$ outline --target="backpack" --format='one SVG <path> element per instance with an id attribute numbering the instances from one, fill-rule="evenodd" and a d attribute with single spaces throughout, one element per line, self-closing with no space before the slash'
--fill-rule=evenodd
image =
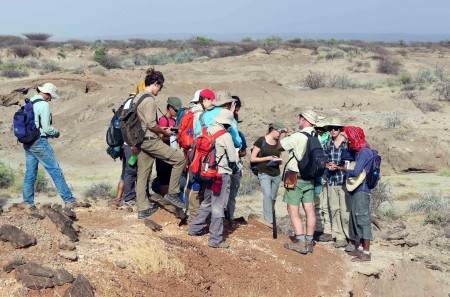
<path id="1" fill-rule="evenodd" d="M 176 120 L 176 126 L 178 126 L 178 128 L 181 124 L 182 119 L 186 113 L 188 110 L 189 112 L 189 108 L 185 107 L 181 107 L 183 108 L 178 109 Z"/>
<path id="2" fill-rule="evenodd" d="M 257 167 L 259 163 L 256 163 L 250 162 L 250 168 L 252 172 L 254 175 L 258 176 L 258 169 Z M 263 135 L 262 138 L 262 143 L 261 148 L 257 155 L 257 157 L 261 157 L 263 154 L 266 143 L 265 137 Z M 251 149 L 251 154 L 253 150 L 253 146 Z"/>
<path id="3" fill-rule="evenodd" d="M 371 149 L 373 155 L 372 162 L 369 172 L 366 175 L 366 182 L 369 189 L 374 189 L 377 185 L 380 178 L 381 157 L 378 153 L 378 151 Z"/>
<path id="4" fill-rule="evenodd" d="M 112 108 L 113 116 L 111 119 L 110 124 L 106 132 L 106 141 L 108 146 L 113 147 L 121 146 L 124 144 L 124 140 L 122 134 L 119 123 L 121 123 L 120 122 L 119 118 L 123 110 L 125 105 L 127 102 L 135 97 L 135 95 L 130 95 L 120 106 L 117 110 L 113 109 Z"/>
<path id="5" fill-rule="evenodd" d="M 311 135 L 305 132 L 300 132 L 308 137 L 306 150 L 303 158 L 299 161 L 295 156 L 300 173 L 301 178 L 304 180 L 313 180 L 318 177 L 322 176 L 324 172 L 326 167 L 327 157 L 324 152 L 322 145 L 320 141 L 317 137 Z"/>
<path id="6" fill-rule="evenodd" d="M 19 142 L 26 144 L 32 143 L 40 138 L 40 127 L 36 127 L 35 122 L 35 117 L 33 107 L 34 104 L 45 100 L 41 99 L 37 99 L 31 102 L 29 98 L 25 99 L 26 104 L 19 109 L 14 115 L 13 122 L 14 133 L 17 138 Z"/>
<path id="7" fill-rule="evenodd" d="M 186 149 L 190 149 L 194 143 L 194 133 L 193 124 L 194 116 L 194 112 L 190 110 L 186 110 L 184 114 L 180 121 L 178 131 L 178 142 L 181 148 Z"/>
<path id="8" fill-rule="evenodd" d="M 128 145 L 133 146 L 139 146 L 144 140 L 146 132 L 143 128 L 142 130 L 141 122 L 137 112 L 137 108 L 142 101 L 147 98 L 152 96 L 148 94 L 143 94 L 140 98 L 135 104 L 134 101 L 134 97 L 129 109 L 123 109 L 119 117 L 119 125 L 123 139 Z"/>
<path id="9" fill-rule="evenodd" d="M 220 136 L 228 132 L 224 129 L 220 130 L 212 135 L 207 135 L 207 128 L 203 128 L 201 133 L 195 141 L 194 150 L 190 167 L 194 179 L 198 181 L 207 181 L 212 180 L 218 176 L 218 164 L 223 156 L 223 154 L 216 163 L 216 157 L 215 140 Z"/>

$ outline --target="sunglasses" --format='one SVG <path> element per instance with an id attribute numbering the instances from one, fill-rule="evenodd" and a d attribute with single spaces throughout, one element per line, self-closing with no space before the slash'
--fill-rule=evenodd
<path id="1" fill-rule="evenodd" d="M 333 131 L 338 131 L 342 128 L 339 126 L 329 126 L 328 129 L 330 131 L 335 130 Z"/>
<path id="2" fill-rule="evenodd" d="M 46 95 L 50 97 L 51 100 L 52 98 L 52 97 L 50 93 L 45 93 Z"/>

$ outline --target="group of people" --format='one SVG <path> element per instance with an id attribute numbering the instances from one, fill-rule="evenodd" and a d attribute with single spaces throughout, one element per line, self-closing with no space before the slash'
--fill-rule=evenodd
<path id="1" fill-rule="evenodd" d="M 135 107 L 145 136 L 142 143 L 133 147 L 126 143 L 121 147 L 122 159 L 122 173 L 118 188 L 118 199 L 125 204 L 136 204 L 138 219 L 150 217 L 159 207 L 152 198 L 152 192 L 160 193 L 164 203 L 172 205 L 179 216 L 188 216 L 189 227 L 188 235 L 199 236 L 209 232 L 208 245 L 213 248 L 228 248 L 229 244 L 224 239 L 224 219 L 228 220 L 233 228 L 236 199 L 243 171 L 242 159 L 246 154 L 247 145 L 244 135 L 238 128 L 241 100 L 227 91 L 197 90 L 188 108 L 183 108 L 181 100 L 176 97 L 168 97 L 166 111 L 158 119 L 158 109 L 155 98 L 163 88 L 165 80 L 161 72 L 149 69 L 144 80 L 138 85 L 135 96 L 131 96 L 125 103 L 124 109 Z M 343 247 L 352 256 L 354 261 L 370 261 L 370 241 L 372 237 L 370 218 L 370 190 L 360 176 L 369 170 L 371 161 L 370 149 L 361 127 L 343 126 L 337 118 L 327 121 L 310 110 L 299 113 L 299 132 L 290 133 L 288 128 L 279 120 L 270 124 L 266 135 L 256 138 L 249 160 L 256 165 L 258 178 L 263 197 L 263 218 L 269 225 L 273 223 L 273 211 L 281 182 L 286 176 L 295 177 L 294 186 L 284 190 L 283 201 L 287 203 L 287 209 L 295 235 L 291 237 L 291 242 L 284 244 L 285 248 L 304 254 L 313 252 L 315 241 L 333 241 L 333 245 L 338 248 Z M 29 100 L 44 99 L 34 105 L 35 121 L 41 132 L 40 138 L 32 143 L 24 144 L 26 159 L 26 170 L 24 186 L 24 200 L 31 208 L 35 207 L 33 187 L 37 172 L 38 162 L 41 162 L 52 178 L 67 208 L 73 208 L 76 202 L 66 182 L 47 138 L 58 138 L 60 134 L 51 124 L 49 102 L 57 97 L 57 89 L 51 82 L 37 88 L 37 94 Z M 177 148 L 176 135 L 181 113 L 193 112 L 192 130 L 194 139 L 205 133 L 211 136 L 215 135 L 215 160 L 218 167 L 218 176 L 212 180 L 197 180 L 189 169 L 189 149 Z M 328 160 L 324 174 L 314 180 L 301 178 L 298 162 L 305 154 L 309 137 L 318 137 Z M 149 189 L 155 158 L 156 160 L 157 182 Z M 281 151 L 289 151 L 289 156 L 281 174 Z M 304 226 L 300 211 L 300 204 L 306 215 L 306 225 Z"/>

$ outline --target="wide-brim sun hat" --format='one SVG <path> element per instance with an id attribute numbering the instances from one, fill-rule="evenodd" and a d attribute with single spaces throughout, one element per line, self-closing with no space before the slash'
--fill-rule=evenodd
<path id="1" fill-rule="evenodd" d="M 231 93 L 227 91 L 217 91 L 216 95 L 216 99 L 212 104 L 217 107 L 222 106 L 232 102 L 237 100 L 233 98 L 232 99 Z"/>
<path id="2" fill-rule="evenodd" d="M 325 125 L 325 117 L 321 116 L 318 116 L 315 126 L 315 127 L 319 128 L 323 128 Z"/>
<path id="3" fill-rule="evenodd" d="M 51 99 L 58 99 L 59 97 L 57 93 L 58 91 L 57 87 L 54 84 L 50 83 L 44 83 L 43 86 L 38 86 L 36 91 L 48 94 L 53 98 Z"/>
<path id="4" fill-rule="evenodd" d="M 326 127 L 332 126 L 337 127 L 343 127 L 346 125 L 343 125 L 340 119 L 336 118 L 333 118 L 329 120 L 325 126 Z"/>
<path id="5" fill-rule="evenodd" d="M 221 109 L 217 115 L 214 119 L 217 123 L 223 124 L 227 124 L 231 125 L 233 121 L 234 117 L 234 113 L 227 109 Z"/>
<path id="6" fill-rule="evenodd" d="M 198 90 L 197 90 L 194 95 L 194 98 L 189 101 L 189 104 L 198 103 L 199 101 L 200 93 L 204 90 L 202 89 Z"/>
<path id="7" fill-rule="evenodd" d="M 363 183 L 366 177 L 366 173 L 364 169 L 363 169 L 359 176 L 355 177 L 348 177 L 347 175 L 346 182 L 346 186 L 347 190 L 351 192 L 355 190 L 357 187 Z M 355 166 L 356 163 L 352 161 L 353 162 L 350 162 L 347 168 L 348 169 L 353 170 Z"/>
<path id="8" fill-rule="evenodd" d="M 315 125 L 318 120 L 318 116 L 315 112 L 311 110 L 308 110 L 301 113 L 300 116 L 306 119 L 310 124 Z"/>

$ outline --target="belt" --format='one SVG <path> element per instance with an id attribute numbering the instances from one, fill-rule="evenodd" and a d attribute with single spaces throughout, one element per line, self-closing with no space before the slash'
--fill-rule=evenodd
<path id="1" fill-rule="evenodd" d="M 147 137 L 147 136 L 142 139 L 144 140 L 148 140 L 161 139 L 158 137 Z"/>

